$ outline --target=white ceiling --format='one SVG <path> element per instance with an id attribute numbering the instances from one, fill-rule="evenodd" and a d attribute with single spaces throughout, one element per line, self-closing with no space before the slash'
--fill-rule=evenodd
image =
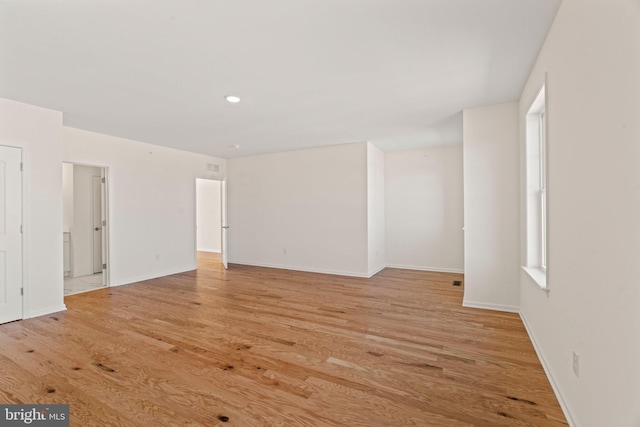
<path id="1" fill-rule="evenodd" d="M 462 142 L 461 109 L 517 100 L 561 0 L 48 0 L 4 0 L 0 2 L 0 96 L 61 111 L 68 126 L 226 158 L 367 140 L 388 151 Z M 230 104 L 223 99 L 228 93 L 242 97 L 240 104 Z"/>

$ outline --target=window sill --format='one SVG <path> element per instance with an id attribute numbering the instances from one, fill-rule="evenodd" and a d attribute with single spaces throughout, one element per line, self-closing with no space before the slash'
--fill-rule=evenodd
<path id="1" fill-rule="evenodd" d="M 533 280 L 542 290 L 549 291 L 547 284 L 547 279 L 546 272 L 540 268 L 528 267 L 522 266 L 522 268 Z"/>

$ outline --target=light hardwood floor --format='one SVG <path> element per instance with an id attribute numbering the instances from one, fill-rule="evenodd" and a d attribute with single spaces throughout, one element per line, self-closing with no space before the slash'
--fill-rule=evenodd
<path id="1" fill-rule="evenodd" d="M 66 297 L 68 311 L 0 326 L 0 403 L 69 403 L 72 426 L 347 426 L 567 426 L 565 420 L 518 315 L 461 307 L 462 289 L 451 285 L 453 280 L 463 280 L 461 275 L 388 269 L 369 280 L 235 265 L 225 272 L 214 255 L 200 253 L 198 271 Z"/>

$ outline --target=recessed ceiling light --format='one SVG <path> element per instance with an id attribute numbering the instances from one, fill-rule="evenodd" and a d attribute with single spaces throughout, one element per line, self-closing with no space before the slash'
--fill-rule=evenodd
<path id="1" fill-rule="evenodd" d="M 229 95 L 225 97 L 226 100 L 231 103 L 236 103 L 240 102 L 240 98 L 236 96 L 230 95 Z"/>
<path id="2" fill-rule="evenodd" d="M 231 148 L 238 149 L 240 149 L 240 145 L 238 144 L 234 144 L 236 145 L 232 145 Z"/>

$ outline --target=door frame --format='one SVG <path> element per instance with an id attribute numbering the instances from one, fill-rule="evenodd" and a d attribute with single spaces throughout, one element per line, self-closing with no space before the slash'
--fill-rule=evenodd
<path id="1" fill-rule="evenodd" d="M 103 262 L 107 267 L 102 270 L 103 287 L 109 287 L 111 282 L 110 277 L 111 268 L 110 257 L 110 230 L 111 226 L 110 219 L 110 209 L 109 184 L 110 180 L 109 167 L 103 165 L 62 160 L 64 161 L 61 163 L 66 163 L 74 165 L 92 167 L 101 169 L 101 175 L 104 180 L 102 192 L 102 207 L 105 224 L 102 228 L 102 256 Z"/>
<path id="2" fill-rule="evenodd" d="M 228 190 L 227 181 L 226 177 L 221 180 L 220 185 L 220 191 L 221 201 L 220 205 L 221 209 L 221 261 L 225 270 L 229 270 L 228 261 L 228 240 L 229 242 L 228 231 L 229 227 L 228 222 Z"/>
<path id="3" fill-rule="evenodd" d="M 20 284 L 22 289 L 21 302 L 21 312 L 19 320 L 23 320 L 27 318 L 26 313 L 29 313 L 28 296 L 28 282 L 27 277 L 28 272 L 27 263 L 27 241 L 26 236 L 29 228 L 25 226 L 25 218 L 27 218 L 27 201 L 28 199 L 27 194 L 26 175 L 24 166 L 28 161 L 27 150 L 23 144 L 10 140 L 1 139 L 0 144 L 5 147 L 19 149 L 21 166 L 20 172 L 20 195 L 21 199 L 20 206 L 21 210 L 20 215 L 20 220 L 22 227 L 20 238 L 21 245 L 20 252 L 21 271 Z"/>
<path id="4" fill-rule="evenodd" d="M 22 313 L 21 320 L 29 318 L 29 295 L 30 289 L 28 277 L 28 237 L 29 229 L 25 219 L 29 217 L 28 202 L 29 198 L 28 173 L 27 166 L 29 163 L 29 150 L 23 143 L 8 139 L 0 139 L 0 145 L 13 148 L 17 148 L 21 150 L 21 161 L 23 166 L 21 176 L 21 221 L 23 228 L 21 235 L 21 241 L 22 251 L 21 255 L 22 271 L 21 283 L 23 291 L 22 300 Z"/>
<path id="5" fill-rule="evenodd" d="M 194 265 L 197 270 L 197 255 L 198 251 L 197 240 L 197 205 L 198 201 L 197 194 L 197 180 L 199 179 L 203 180 L 216 181 L 220 183 L 220 209 L 223 210 L 227 202 L 222 200 L 227 194 L 221 190 L 227 179 L 227 177 L 195 176 L 193 181 L 194 209 L 193 213 L 194 217 Z M 228 216 L 221 214 L 220 222 L 221 230 L 221 262 L 227 270 L 229 264 L 225 265 L 222 258 L 226 255 L 228 259 L 228 249 L 226 254 L 223 253 L 224 249 L 223 244 L 223 234 L 225 231 L 224 217 L 226 216 L 228 221 Z M 226 239 L 228 243 L 228 235 Z"/>
<path id="6" fill-rule="evenodd" d="M 105 185 L 102 181 L 104 177 L 103 169 L 100 169 L 100 176 L 94 175 L 91 176 L 91 183 L 92 193 L 91 197 L 92 201 L 92 227 L 93 231 L 92 236 L 92 255 L 93 273 L 103 273 L 105 261 L 105 257 L 103 256 L 104 248 L 102 242 L 104 236 L 105 216 L 105 212 L 102 206 L 104 202 L 104 191 Z M 95 192 L 96 188 L 96 183 L 97 185 L 99 196 L 99 222 L 98 226 L 99 230 L 95 229 L 96 225 L 95 221 L 97 212 L 96 211 L 96 196 Z M 96 250 L 96 231 L 100 232 L 99 250 Z M 100 253 L 99 265 L 96 272 L 96 252 Z"/>

